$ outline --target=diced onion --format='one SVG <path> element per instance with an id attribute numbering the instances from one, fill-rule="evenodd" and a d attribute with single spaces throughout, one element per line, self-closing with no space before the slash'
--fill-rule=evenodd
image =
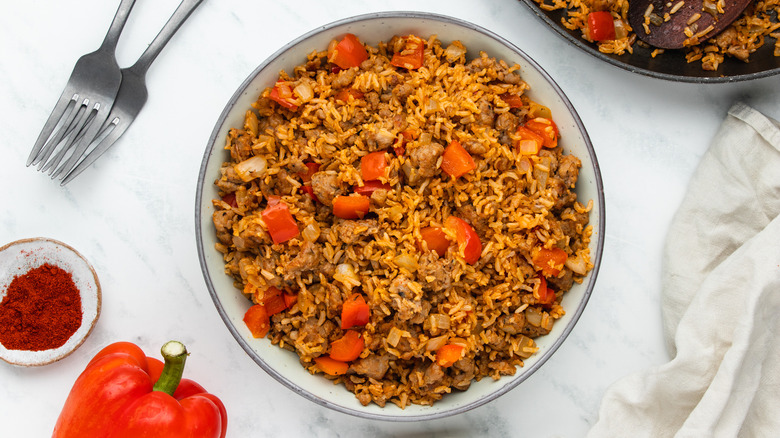
<path id="1" fill-rule="evenodd" d="M 541 147 L 540 143 L 534 140 L 528 139 L 522 139 L 517 143 L 517 147 L 521 154 L 526 155 L 534 155 L 538 153 Z"/>
<path id="2" fill-rule="evenodd" d="M 426 351 L 435 351 L 447 344 L 448 335 L 443 335 L 441 336 L 435 337 L 428 340 L 426 347 Z"/>
<path id="3" fill-rule="evenodd" d="M 432 113 L 438 111 L 440 108 L 439 101 L 435 99 L 432 98 L 427 101 L 426 108 L 426 112 L 428 113 Z"/>
<path id="4" fill-rule="evenodd" d="M 400 341 L 402 337 L 406 332 L 396 327 L 392 327 L 389 332 L 387 338 L 387 343 L 393 347 L 397 347 L 397 346 Z"/>
<path id="5" fill-rule="evenodd" d="M 294 94 L 300 98 L 303 102 L 307 102 L 311 100 L 314 96 L 313 90 L 310 85 L 306 82 L 300 82 L 294 89 Z"/>
<path id="6" fill-rule="evenodd" d="M 537 180 L 539 189 L 544 189 L 546 186 L 547 179 L 549 175 L 549 172 L 538 167 L 535 167 L 533 171 L 534 178 Z"/>
<path id="7" fill-rule="evenodd" d="M 536 117 L 540 117 L 545 118 L 552 119 L 552 114 L 551 110 L 547 107 L 539 104 L 535 102 L 531 101 L 529 104 L 529 115 Z"/>
<path id="8" fill-rule="evenodd" d="M 530 161 L 527 157 L 523 157 L 518 160 L 517 165 L 519 171 L 523 173 L 526 173 L 532 169 L 532 165 Z"/>
<path id="9" fill-rule="evenodd" d="M 708 13 L 713 17 L 717 17 L 718 13 L 718 9 L 716 3 L 711 0 L 704 0 L 702 4 L 702 10 L 707 13 Z"/>
<path id="10" fill-rule="evenodd" d="M 564 265 L 572 271 L 580 275 L 585 275 L 587 272 L 587 262 L 583 254 L 578 254 L 574 257 L 569 257 L 566 261 Z"/>
<path id="11" fill-rule="evenodd" d="M 451 320 L 449 315 L 436 313 L 430 315 L 431 326 L 443 330 L 449 330 L 451 325 Z"/>
<path id="12" fill-rule="evenodd" d="M 333 276 L 334 279 L 340 282 L 350 290 L 354 287 L 360 285 L 360 280 L 354 269 L 351 264 L 344 263 L 336 266 Z"/>
<path id="13" fill-rule="evenodd" d="M 394 143 L 397 137 L 391 132 L 385 128 L 381 128 L 376 132 L 375 139 L 378 145 L 383 148 L 388 147 Z"/>
<path id="14" fill-rule="evenodd" d="M 656 26 L 660 26 L 663 22 L 663 18 L 657 14 L 655 13 L 650 13 L 648 16 L 650 23 Z"/>
<path id="15" fill-rule="evenodd" d="M 615 19 L 614 21 L 615 35 L 615 39 L 620 39 L 624 38 L 628 36 L 628 31 L 622 19 Z"/>
<path id="16" fill-rule="evenodd" d="M 517 355 L 523 358 L 527 358 L 533 355 L 537 350 L 534 340 L 524 335 L 519 335 L 517 339 L 517 346 L 515 352 Z"/>
<path id="17" fill-rule="evenodd" d="M 239 163 L 234 166 L 234 169 L 237 175 L 245 182 L 247 182 L 259 177 L 263 176 L 267 168 L 267 162 L 262 156 L 254 156 Z"/>
<path id="18" fill-rule="evenodd" d="M 466 54 L 466 49 L 460 41 L 455 41 L 445 49 L 444 54 L 448 62 L 454 62 L 462 56 Z"/>
<path id="19" fill-rule="evenodd" d="M 338 45 L 339 41 L 334 39 L 333 41 L 332 39 L 328 46 L 327 51 L 328 60 L 331 60 L 334 54 L 336 46 Z"/>
<path id="20" fill-rule="evenodd" d="M 449 330 L 451 326 L 451 320 L 449 316 L 445 314 L 434 313 L 429 316 L 424 325 L 424 328 L 428 330 L 432 335 L 438 335 L 438 334 Z"/>
<path id="21" fill-rule="evenodd" d="M 534 307 L 528 307 L 525 312 L 526 319 L 528 323 L 536 327 L 540 326 L 542 322 L 542 312 L 538 309 Z"/>
<path id="22" fill-rule="evenodd" d="M 414 257 L 406 253 L 402 253 L 394 258 L 395 263 L 400 267 L 406 269 L 411 273 L 415 272 L 418 268 L 418 264 Z"/>
<path id="23" fill-rule="evenodd" d="M 403 218 L 404 214 L 403 209 L 402 207 L 398 205 L 393 205 L 395 206 L 390 207 L 387 211 L 389 219 L 394 222 L 400 222 Z"/>
<path id="24" fill-rule="evenodd" d="M 301 232 L 302 236 L 305 241 L 314 242 L 318 239 L 321 233 L 320 229 L 317 223 L 313 221 L 313 223 L 307 225 Z"/>

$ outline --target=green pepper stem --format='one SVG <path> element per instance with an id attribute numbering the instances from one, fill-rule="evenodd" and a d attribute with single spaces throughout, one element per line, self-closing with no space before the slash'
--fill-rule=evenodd
<path id="1" fill-rule="evenodd" d="M 169 341 L 161 347 L 161 352 L 164 359 L 164 367 L 160 377 L 153 387 L 153 391 L 162 391 L 172 396 L 179 384 L 183 375 L 186 360 L 188 353 L 185 346 L 181 342 L 175 341 Z"/>

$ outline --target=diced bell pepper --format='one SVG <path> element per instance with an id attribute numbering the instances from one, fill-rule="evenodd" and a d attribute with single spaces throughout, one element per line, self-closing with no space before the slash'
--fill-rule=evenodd
<path id="1" fill-rule="evenodd" d="M 441 168 L 442 170 L 453 178 L 457 178 L 477 168 L 473 159 L 469 153 L 458 141 L 454 140 L 446 147 L 442 155 Z"/>
<path id="2" fill-rule="evenodd" d="M 609 11 L 593 11 L 588 14 L 586 27 L 587 35 L 591 40 L 596 41 L 614 40 L 616 35 L 613 17 Z"/>

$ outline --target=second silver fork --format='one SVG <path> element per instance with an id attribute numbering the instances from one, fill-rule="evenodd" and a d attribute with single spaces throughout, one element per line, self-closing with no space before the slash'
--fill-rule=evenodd
<path id="1" fill-rule="evenodd" d="M 66 171 L 70 171 L 91 140 L 96 136 L 109 114 L 121 84 L 121 71 L 118 65 L 115 54 L 119 37 L 136 0 L 122 0 L 102 44 L 96 51 L 83 56 L 77 62 L 63 92 L 43 128 L 27 160 L 27 166 L 38 165 L 38 170 L 45 172 L 49 171 L 53 178 Z M 70 153 L 66 163 L 59 164 Z"/>
<path id="2" fill-rule="evenodd" d="M 146 72 L 167 43 L 196 8 L 200 5 L 203 0 L 183 0 L 152 42 L 132 66 L 122 69 L 122 82 L 111 111 L 103 126 L 92 142 L 86 155 L 72 169 L 65 173 L 61 185 L 65 185 L 78 175 L 111 147 L 133 122 L 146 102 L 148 95 L 145 79 Z"/>

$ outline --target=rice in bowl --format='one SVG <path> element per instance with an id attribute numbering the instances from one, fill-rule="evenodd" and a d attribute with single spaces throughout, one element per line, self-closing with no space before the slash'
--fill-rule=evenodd
<path id="1" fill-rule="evenodd" d="M 512 375 L 537 349 L 534 339 L 547 334 L 565 313 L 560 298 L 591 270 L 589 213 L 593 200 L 578 200 L 574 189 L 581 164 L 579 158 L 564 153 L 557 143 L 557 128 L 549 108 L 530 99 L 518 67 L 481 53 L 467 62 L 466 49 L 458 40 L 444 45 L 435 37 L 400 36 L 371 47 L 350 66 L 333 64 L 341 45 L 309 54 L 307 61 L 266 89 L 246 114 L 243 128 L 230 130 L 225 143 L 232 159 L 224 163 L 215 182 L 221 198 L 214 200 L 213 220 L 227 272 L 253 304 L 244 320 L 255 335 L 296 353 L 303 368 L 346 386 L 363 405 L 393 403 L 403 408 L 411 404 L 430 405 L 454 390 L 466 390 L 474 380 Z M 347 313 L 353 307 L 369 311 L 365 319 Z M 413 65 L 418 54 L 422 65 Z"/>

